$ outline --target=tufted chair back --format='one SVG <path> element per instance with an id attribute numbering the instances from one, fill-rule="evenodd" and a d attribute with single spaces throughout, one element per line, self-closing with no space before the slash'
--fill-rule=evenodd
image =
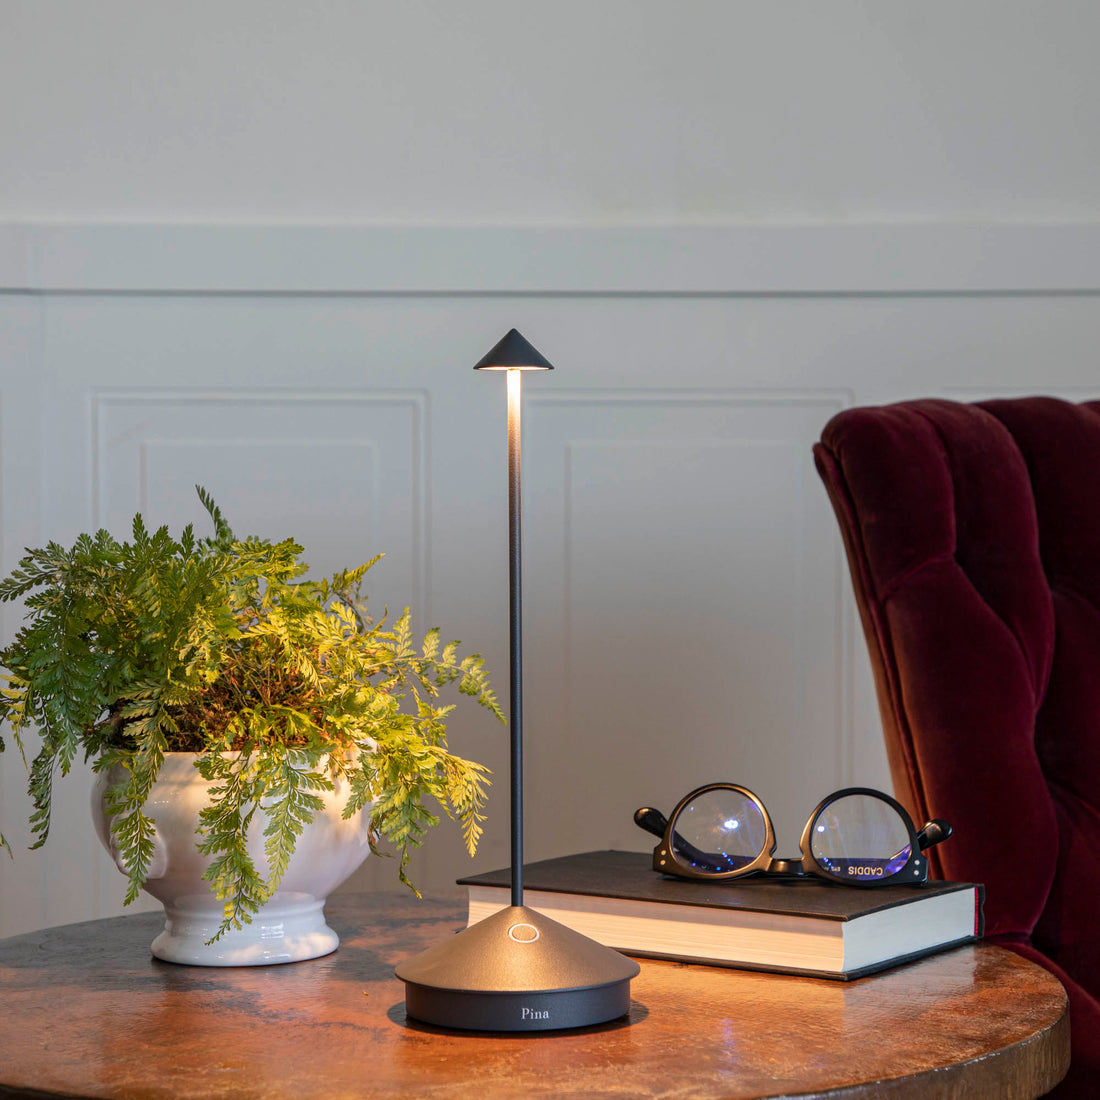
<path id="1" fill-rule="evenodd" d="M 956 827 L 951 841 L 929 852 L 936 877 L 986 884 L 986 937 L 1036 960 L 1059 976 L 1070 994 L 1073 1066 L 1057 1096 L 1098 1096 L 1100 1059 L 1100 401 L 1078 404 L 1039 397 L 965 404 L 935 399 L 843 411 L 826 425 L 814 456 L 840 524 L 872 665 L 895 793 L 917 820 L 944 816 Z"/>

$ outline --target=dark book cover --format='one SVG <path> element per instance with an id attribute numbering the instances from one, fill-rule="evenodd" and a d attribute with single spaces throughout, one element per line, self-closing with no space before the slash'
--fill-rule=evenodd
<path id="1" fill-rule="evenodd" d="M 737 909 L 843 921 L 954 890 L 974 890 L 976 884 L 932 881 L 921 884 L 862 888 L 830 883 L 812 876 L 804 879 L 782 879 L 757 876 L 739 880 L 712 883 L 680 879 L 653 872 L 651 853 L 606 850 L 581 853 L 525 864 L 523 881 L 525 889 L 565 894 L 577 894 L 679 905 Z M 509 868 L 459 878 L 458 884 L 509 888 L 511 879 Z M 985 892 L 978 885 L 974 935 L 980 936 L 985 928 L 980 904 Z"/>

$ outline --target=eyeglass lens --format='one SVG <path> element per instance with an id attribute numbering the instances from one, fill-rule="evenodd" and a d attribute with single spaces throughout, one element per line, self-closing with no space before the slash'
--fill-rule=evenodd
<path id="1" fill-rule="evenodd" d="M 893 806 L 879 798 L 864 794 L 853 794 L 841 797 L 829 803 L 818 813 L 811 826 L 810 848 L 818 863 L 827 871 L 854 881 L 871 881 L 890 877 L 898 873 L 907 863 L 911 853 L 908 828 Z"/>
<path id="2" fill-rule="evenodd" d="M 682 863 L 702 872 L 719 873 L 738 870 L 748 865 L 763 851 L 766 841 L 766 826 L 763 813 L 751 799 L 735 790 L 719 788 L 701 793 L 681 809 L 673 824 L 671 843 L 674 856 Z"/>

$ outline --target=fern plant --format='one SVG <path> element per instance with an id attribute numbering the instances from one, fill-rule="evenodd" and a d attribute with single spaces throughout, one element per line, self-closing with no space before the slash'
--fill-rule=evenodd
<path id="1" fill-rule="evenodd" d="M 26 762 L 28 729 L 40 732 L 41 744 L 28 766 L 35 848 L 48 839 L 54 776 L 67 774 L 79 754 L 101 772 L 119 764 L 123 779 L 107 789 L 106 805 L 121 858 L 128 870 L 127 903 L 137 897 L 153 857 L 153 823 L 143 807 L 168 751 L 198 752 L 196 767 L 212 785 L 210 805 L 201 812 L 197 845 L 211 859 L 205 876 L 225 907 L 219 935 L 248 921 L 278 888 L 299 836 L 322 804 L 319 794 L 344 778 L 351 790 L 344 814 L 370 813 L 373 851 L 382 836 L 397 847 L 399 879 L 411 887 L 406 871 L 411 851 L 438 820 L 433 803 L 459 819 L 471 855 L 480 836 L 489 771 L 448 751 L 445 720 L 455 707 L 438 702 L 439 689 L 451 683 L 505 721 L 479 654 L 460 658 L 456 641 L 444 645 L 436 628 L 414 644 L 408 608 L 391 625 L 371 619 L 361 586 L 372 561 L 319 581 L 306 580 L 298 543 L 236 538 L 209 494 L 196 487 L 214 528 L 212 537 L 198 539 L 189 525 L 176 539 L 163 527 L 150 534 L 139 515 L 133 521 L 131 541 L 118 542 L 105 531 L 81 536 L 70 550 L 53 543 L 28 553 L 0 584 L 0 601 L 25 597 L 26 623 L 0 656 L 8 684 L 0 693 L 0 718 L 7 720 Z M 248 826 L 262 809 L 267 875 L 261 875 L 245 848 Z"/>

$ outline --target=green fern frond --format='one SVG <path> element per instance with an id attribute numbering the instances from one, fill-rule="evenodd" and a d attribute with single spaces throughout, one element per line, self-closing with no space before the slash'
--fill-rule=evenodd
<path id="1" fill-rule="evenodd" d="M 215 529 L 214 543 L 222 547 L 226 547 L 233 542 L 233 533 L 213 498 L 205 488 L 196 484 L 195 488 L 200 501 L 210 517 Z"/>
<path id="2" fill-rule="evenodd" d="M 295 758 L 301 754 L 287 753 L 273 782 L 268 782 L 264 810 L 269 822 L 264 830 L 265 854 L 268 863 L 267 890 L 274 892 L 281 882 L 294 851 L 298 839 L 315 814 L 323 809 L 324 801 L 313 791 L 331 789 L 332 784 L 321 774 L 308 770 L 308 760 L 302 770 L 295 766 Z"/>
<path id="3" fill-rule="evenodd" d="M 34 808 L 30 816 L 31 833 L 37 838 L 31 846 L 32 850 L 40 847 L 48 840 L 51 812 L 53 775 L 55 764 L 52 748 L 44 743 L 41 749 L 34 759 L 29 774 L 28 789 Z"/>

